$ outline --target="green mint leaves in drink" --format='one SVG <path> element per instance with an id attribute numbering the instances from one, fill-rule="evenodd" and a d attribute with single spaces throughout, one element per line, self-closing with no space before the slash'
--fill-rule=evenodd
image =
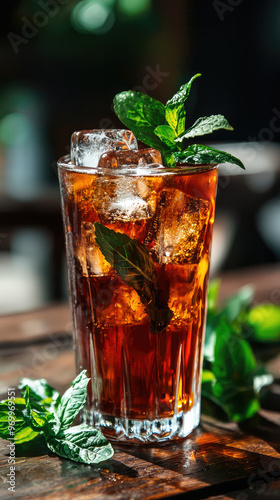
<path id="1" fill-rule="evenodd" d="M 147 249 L 143 244 L 125 234 L 117 232 L 108 228 L 101 223 L 95 222 L 95 232 L 96 242 L 104 256 L 114 269 L 122 280 L 136 291 L 145 307 L 150 320 L 150 328 L 152 333 L 157 333 L 165 330 L 173 315 L 166 302 L 161 295 L 156 269 Z"/>
<path id="2" fill-rule="evenodd" d="M 86 376 L 86 372 L 84 369 L 75 379 L 70 387 L 62 396 L 43 379 L 33 380 L 26 378 L 21 379 L 19 388 L 24 390 L 21 398 L 14 398 L 14 400 L 5 400 L 0 403 L 0 437 L 4 439 L 12 439 L 17 445 L 37 443 L 36 439 L 40 437 L 44 439 L 46 446 L 53 452 L 65 458 L 88 464 L 98 463 L 112 457 L 114 452 L 112 446 L 100 432 L 92 427 L 85 424 L 70 427 L 78 413 L 83 409 L 86 400 L 88 383 L 90 379 Z M 11 411 L 14 415 L 11 420 Z"/>
<path id="3" fill-rule="evenodd" d="M 172 167 L 177 164 L 206 165 L 210 165 L 227 162 L 235 164 L 244 169 L 243 163 L 237 158 L 225 152 L 198 144 L 193 144 L 185 147 L 185 141 L 200 136 L 206 135 L 218 130 L 223 129 L 231 131 L 233 128 L 222 114 L 202 117 L 186 128 L 186 113 L 185 104 L 189 96 L 194 80 L 202 75 L 196 73 L 189 82 L 181 86 L 179 90 L 165 105 L 141 92 L 131 91 L 125 91 L 116 95 L 114 99 L 114 109 L 120 121 L 132 131 L 137 138 L 149 146 L 158 149 L 161 153 L 165 166 Z"/>

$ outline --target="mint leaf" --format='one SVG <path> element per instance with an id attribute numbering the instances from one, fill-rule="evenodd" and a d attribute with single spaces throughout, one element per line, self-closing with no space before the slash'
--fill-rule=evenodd
<path id="1" fill-rule="evenodd" d="M 66 458 L 85 463 L 98 463 L 109 458 L 113 455 L 112 447 L 100 432 L 85 424 L 68 429 L 77 414 L 84 405 L 86 398 L 88 379 L 83 370 L 72 383 L 71 388 L 67 390 L 61 399 L 58 392 L 43 379 L 36 380 L 22 379 L 19 388 L 25 388 L 24 397 L 0 402 L 0 437 L 4 439 L 13 439 L 15 444 L 23 446 L 26 454 L 35 447 L 45 453 L 45 447 L 41 445 L 45 442 L 50 450 Z M 38 401 L 46 401 L 50 411 L 44 406 L 39 405 L 34 399 Z M 50 404 L 49 399 L 53 396 L 58 406 Z M 28 383 L 32 386 L 30 390 Z"/>
<path id="2" fill-rule="evenodd" d="M 29 394 L 30 400 L 36 402 L 41 405 L 47 408 L 50 407 L 54 407 L 60 400 L 60 396 L 59 392 L 55 390 L 52 386 L 49 385 L 45 379 L 32 380 L 28 378 L 21 378 L 19 385 L 19 389 L 24 389 L 28 384 L 29 390 Z"/>
<path id="3" fill-rule="evenodd" d="M 54 433 L 57 428 L 58 420 L 55 414 L 48 412 L 46 408 L 35 403 L 30 401 L 30 390 L 28 385 L 25 386 L 24 396 L 26 408 L 21 411 L 25 420 L 29 425 L 35 432 L 39 432 L 44 431 L 47 427 L 49 433 Z"/>
<path id="4" fill-rule="evenodd" d="M 228 298 L 225 302 L 221 311 L 221 315 L 226 317 L 230 321 L 234 321 L 243 313 L 247 312 L 252 303 L 254 291 L 253 287 L 248 285 L 243 287 L 235 294 Z"/>
<path id="5" fill-rule="evenodd" d="M 219 400 L 226 412 L 232 420 L 239 421 L 250 418 L 260 409 L 259 400 L 254 388 L 254 378 L 256 371 L 256 361 L 250 345 L 244 340 L 235 335 L 229 322 L 224 319 L 222 319 L 216 329 L 216 338 L 214 358 L 212 369 L 216 380 L 213 386 L 213 395 Z"/>
<path id="6" fill-rule="evenodd" d="M 217 130 L 222 129 L 230 130 L 230 131 L 234 130 L 227 120 L 223 115 L 219 114 L 217 115 L 213 115 L 206 117 L 201 117 L 189 128 L 181 133 L 175 140 L 175 142 L 181 142 L 185 139 L 204 135 L 209 134 Z"/>
<path id="7" fill-rule="evenodd" d="M 38 435 L 38 432 L 34 431 L 29 424 L 23 413 L 26 408 L 26 404 L 24 398 L 15 398 L 13 406 L 10 400 L 2 401 L 0 404 L 0 437 L 4 439 L 12 438 L 16 444 L 32 440 Z M 13 412 L 11 421 L 11 414 L 9 414 L 9 410 Z"/>
<path id="8" fill-rule="evenodd" d="M 83 424 L 65 430 L 54 437 L 50 437 L 46 440 L 48 448 L 53 452 L 63 457 L 79 462 L 90 464 L 98 463 L 111 458 L 114 453 L 112 446 L 101 433 L 101 432 L 89 426 Z"/>
<path id="9" fill-rule="evenodd" d="M 189 82 L 181 86 L 179 90 L 171 99 L 167 101 L 165 109 L 165 114 L 166 120 L 171 127 L 173 128 L 177 135 L 183 133 L 185 129 L 185 121 L 186 113 L 184 104 L 188 97 L 190 92 L 193 81 L 198 77 L 202 75 L 198 73 L 191 78 Z"/>
<path id="10" fill-rule="evenodd" d="M 125 234 L 116 232 L 95 221 L 95 232 L 96 242 L 107 261 L 112 265 L 122 280 L 137 292 L 142 302 L 145 306 L 151 322 L 150 328 L 153 333 L 163 331 L 167 326 L 173 315 L 166 302 L 161 298 L 161 294 L 158 283 L 158 279 L 155 267 L 147 249 L 143 244 L 136 240 L 131 238 Z"/>
<path id="11" fill-rule="evenodd" d="M 15 444 L 20 444 L 32 441 L 34 439 L 39 435 L 39 432 L 34 430 L 34 429 L 25 422 L 17 429 L 17 430 L 14 436 L 14 440 Z"/>
<path id="12" fill-rule="evenodd" d="M 215 381 L 215 377 L 212 371 L 208 370 L 203 370 L 202 372 L 201 381 L 202 385 L 204 383 L 213 382 Z"/>
<path id="13" fill-rule="evenodd" d="M 176 137 L 176 135 L 174 131 L 170 126 L 166 125 L 160 125 L 153 131 L 170 150 L 177 150 L 177 146 L 174 141 Z"/>
<path id="14" fill-rule="evenodd" d="M 248 323 L 252 329 L 253 335 L 253 340 L 260 342 L 273 342 L 280 341 L 280 307 L 274 304 L 261 304 L 252 308 L 249 312 L 247 318 Z"/>
<path id="15" fill-rule="evenodd" d="M 218 298 L 220 290 L 221 283 L 220 279 L 214 279 L 216 280 L 211 280 L 209 283 L 208 296 L 208 312 L 211 311 L 216 312 L 218 309 Z"/>
<path id="16" fill-rule="evenodd" d="M 151 147 L 161 150 L 167 149 L 164 144 L 154 132 L 155 128 L 166 123 L 165 118 L 165 108 L 163 104 L 147 95 L 140 92 L 130 91 L 125 91 L 116 95 L 113 101 L 115 112 L 122 123 L 131 130 L 138 139 L 144 142 Z"/>
<path id="17" fill-rule="evenodd" d="M 86 370 L 83 370 L 73 381 L 70 388 L 64 393 L 58 406 L 57 407 L 56 412 L 57 416 L 60 421 L 58 432 L 64 431 L 66 429 L 73 423 L 75 418 L 82 409 L 86 401 L 87 393 L 87 386 L 90 379 L 86 375 Z"/>
<path id="18" fill-rule="evenodd" d="M 226 162 L 238 165 L 243 169 L 245 168 L 242 162 L 237 158 L 233 156 L 228 153 L 215 149 L 209 146 L 206 146 L 194 144 L 189 146 L 183 151 L 173 153 L 173 156 L 176 162 L 180 164 L 209 165 L 209 168 L 213 168 L 213 164 L 221 164 Z"/>

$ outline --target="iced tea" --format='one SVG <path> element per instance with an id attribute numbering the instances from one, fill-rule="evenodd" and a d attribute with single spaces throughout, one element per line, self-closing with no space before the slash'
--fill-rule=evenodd
<path id="1" fill-rule="evenodd" d="M 101 173 L 99 169 L 73 168 L 67 158 L 60 162 L 60 181 L 62 193 L 72 307 L 74 321 L 77 370 L 86 369 L 90 378 L 86 415 L 89 420 L 100 426 L 105 435 L 115 439 L 143 442 L 185 436 L 198 424 L 200 408 L 200 380 L 203 338 L 206 318 L 206 299 L 208 282 L 209 258 L 215 209 L 217 169 L 177 167 L 171 171 L 160 166 L 147 166 L 136 170 L 106 169 Z M 97 228 L 105 228 L 117 233 L 125 234 L 149 255 L 157 285 L 156 309 L 161 312 L 155 318 L 149 311 L 151 304 L 130 281 L 124 279 L 101 250 L 96 234 Z"/>

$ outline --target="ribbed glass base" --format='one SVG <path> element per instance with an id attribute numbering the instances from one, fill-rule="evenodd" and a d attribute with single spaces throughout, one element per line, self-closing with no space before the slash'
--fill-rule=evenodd
<path id="1" fill-rule="evenodd" d="M 200 417 L 200 400 L 189 412 L 181 412 L 171 418 L 165 418 L 154 420 L 134 420 L 103 415 L 92 410 L 84 410 L 83 414 L 83 418 L 86 423 L 100 429 L 105 436 L 112 442 L 119 442 L 125 444 L 137 444 L 141 445 L 146 443 L 161 442 L 187 437 L 199 423 Z"/>

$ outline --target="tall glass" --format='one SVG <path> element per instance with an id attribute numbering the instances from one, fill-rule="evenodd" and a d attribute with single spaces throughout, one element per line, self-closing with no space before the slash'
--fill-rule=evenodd
<path id="1" fill-rule="evenodd" d="M 210 251 L 214 218 L 217 177 L 217 166 L 194 168 L 182 166 L 168 169 L 158 164 L 135 168 L 95 168 L 77 167 L 71 164 L 68 156 L 58 161 L 66 242 L 73 319 L 77 372 L 86 369 L 90 379 L 84 419 L 98 427 L 111 441 L 142 443 L 185 437 L 198 425 L 200 416 L 200 386 Z M 114 231 L 105 234 L 127 234 L 127 259 L 134 262 L 125 264 L 125 271 L 118 266 L 117 258 L 123 249 L 122 245 L 114 250 L 114 261 L 110 260 L 100 242 L 100 231 L 106 232 L 106 228 Z M 137 258 L 141 261 L 136 269 Z"/>

